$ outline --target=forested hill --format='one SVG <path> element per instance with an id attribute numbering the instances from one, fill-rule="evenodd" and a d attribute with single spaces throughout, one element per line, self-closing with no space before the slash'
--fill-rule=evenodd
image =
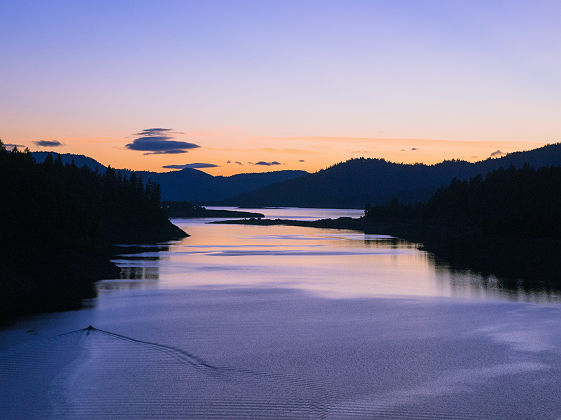
<path id="1" fill-rule="evenodd" d="M 145 181 L 149 180 L 160 185 L 162 198 L 167 201 L 187 201 L 197 203 L 208 203 L 222 200 L 272 184 L 307 175 L 305 171 L 292 170 L 276 171 L 261 173 L 244 173 L 226 177 L 220 176 L 213 176 L 195 169 L 187 168 L 180 170 L 161 173 L 145 171 L 137 171 L 138 175 L 142 176 Z M 92 158 L 83 155 L 67 154 L 58 154 L 54 152 L 32 152 L 31 154 L 38 163 L 42 163 L 50 153 L 55 157 L 60 156 L 63 164 L 69 164 L 73 162 L 78 167 L 86 166 L 92 170 L 96 170 L 103 174 L 107 168 Z M 117 169 L 117 173 L 128 176 L 132 172 L 125 169 Z"/>
<path id="2" fill-rule="evenodd" d="M 290 170 L 259 173 L 244 173 L 226 177 L 210 175 L 195 169 L 186 168 L 179 171 L 161 173 L 149 172 L 138 172 L 144 176 L 161 185 L 162 192 L 162 199 L 169 201 L 186 201 L 198 203 L 209 203 L 222 200 L 266 186 L 291 179 L 298 178 L 308 174 L 304 171 Z"/>
<path id="3" fill-rule="evenodd" d="M 49 155 L 54 159 L 61 157 L 60 158 L 63 165 L 69 164 L 73 164 L 80 168 L 84 166 L 88 167 L 91 171 L 97 171 L 103 174 L 107 168 L 103 165 L 94 159 L 84 155 L 70 154 L 69 153 L 61 154 L 54 152 L 49 152 L 37 151 L 35 152 L 31 152 L 33 159 L 38 163 L 43 163 Z"/>
<path id="4" fill-rule="evenodd" d="M 477 176 L 468 180 L 453 180 L 449 186 L 439 189 L 426 203 L 402 204 L 396 202 L 367 209 L 364 220 L 367 231 L 380 231 L 423 244 L 425 250 L 433 253 L 436 263 L 459 270 L 467 269 L 487 276 L 492 274 L 497 278 L 500 286 L 515 289 L 553 288 L 558 291 L 561 287 L 561 273 L 559 266 L 561 253 L 561 167 L 555 166 L 536 169 L 526 166 L 518 169 L 510 168 L 492 171 L 485 176 Z"/>
<path id="5" fill-rule="evenodd" d="M 522 167 L 526 163 L 536 168 L 553 165 L 561 165 L 561 144 L 557 143 L 529 151 L 512 153 L 501 158 L 489 159 L 474 163 L 457 160 L 445 161 L 436 165 L 394 163 L 381 159 L 371 159 L 359 158 L 340 163 L 319 172 L 259 189 L 224 201 L 225 204 L 249 207 L 272 206 L 325 207 L 341 208 L 346 207 L 363 208 L 368 204 L 376 205 L 386 203 L 396 198 L 403 202 L 411 202 L 427 200 L 440 186 L 448 185 L 453 178 L 468 179 L 479 174 L 483 175 L 495 169 L 512 166 L 516 168 Z"/>
<path id="6" fill-rule="evenodd" d="M 554 238 L 561 239 L 561 225 L 559 221 L 561 214 L 561 166 L 544 167 L 536 169 L 526 165 L 517 169 L 512 166 L 506 169 L 499 169 L 491 172 L 484 176 L 479 175 L 468 180 L 453 179 L 449 186 L 438 189 L 428 201 L 422 203 L 404 204 L 394 202 L 381 206 L 367 207 L 366 220 L 373 221 L 390 219 L 414 222 L 421 225 L 460 226 L 483 235 L 522 238 Z"/>
<path id="7" fill-rule="evenodd" d="M 152 183 L 145 184 L 133 173 L 127 178 L 109 168 L 102 174 L 92 171 L 86 166 L 80 168 L 71 164 L 64 165 L 60 157 L 47 156 L 42 164 L 37 164 L 29 152 L 7 151 L 0 141 L 0 178 L 2 182 L 2 203 L 0 211 L 0 319 L 11 314 L 65 307 L 80 298 L 90 296 L 93 291 L 92 282 L 109 273 L 117 269 L 108 260 L 110 244 L 163 241 L 187 236 L 184 232 L 170 223 L 160 203 L 159 187 Z"/>

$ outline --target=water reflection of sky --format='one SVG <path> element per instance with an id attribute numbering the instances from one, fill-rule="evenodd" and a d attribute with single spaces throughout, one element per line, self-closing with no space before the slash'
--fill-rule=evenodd
<path id="1" fill-rule="evenodd" d="M 100 283 L 101 290 L 133 287 L 184 288 L 204 286 L 240 287 L 283 287 L 299 289 L 327 297 L 421 296 L 428 297 L 455 297 L 477 300 L 500 299 L 546 302 L 559 300 L 557 296 L 540 291 L 504 290 L 497 279 L 466 272 L 452 271 L 442 264 L 437 265 L 428 253 L 418 250 L 416 245 L 384 234 L 374 235 L 353 231 L 286 226 L 208 225 L 209 219 L 174 219 L 175 223 L 192 236 L 170 243 L 167 247 L 138 249 L 133 252 L 127 246 L 113 261 L 124 269 L 124 278 Z M 360 216 L 363 211 L 357 210 L 276 208 L 272 209 L 248 209 L 265 213 L 267 217 L 309 220 L 327 217 Z"/>

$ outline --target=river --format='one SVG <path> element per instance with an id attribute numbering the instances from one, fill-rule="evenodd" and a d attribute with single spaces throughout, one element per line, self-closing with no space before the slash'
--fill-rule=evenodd
<path id="1" fill-rule="evenodd" d="M 350 231 L 281 226 L 211 225 L 205 219 L 174 219 L 175 223 L 192 236 L 178 242 L 145 247 L 144 252 L 132 253 L 127 245 L 114 261 L 123 269 L 121 278 L 99 282 L 99 297 L 86 302 L 81 310 L 30 316 L 0 330 L 0 418 L 108 418 L 263 417 L 480 418 L 558 418 L 561 414 L 561 309 L 557 295 L 543 291 L 504 290 L 497 279 L 449 269 L 413 244 L 383 234 L 371 235 Z M 268 217 L 313 220 L 318 218 L 362 215 L 359 210 L 305 209 L 257 209 Z"/>

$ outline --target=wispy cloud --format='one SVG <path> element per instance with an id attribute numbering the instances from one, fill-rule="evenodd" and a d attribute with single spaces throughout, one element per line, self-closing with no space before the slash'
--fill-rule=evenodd
<path id="1" fill-rule="evenodd" d="M 242 165 L 243 167 L 243 163 L 239 161 L 235 161 L 234 163 L 238 165 Z"/>
<path id="2" fill-rule="evenodd" d="M 490 155 L 490 157 L 499 157 L 504 155 L 507 153 L 505 153 L 500 150 L 497 150 L 493 152 Z"/>
<path id="3" fill-rule="evenodd" d="M 16 148 L 20 149 L 20 150 L 25 148 L 27 146 L 23 145 L 17 144 L 4 143 L 3 145 L 7 151 L 12 151 Z"/>
<path id="4" fill-rule="evenodd" d="M 194 169 L 211 168 L 218 167 L 220 166 L 215 164 L 209 163 L 189 163 L 187 164 L 173 164 L 162 166 L 162 168 L 171 169 L 182 169 L 189 168 Z"/>
<path id="5" fill-rule="evenodd" d="M 59 147 L 64 145 L 64 144 L 57 140 L 39 140 L 32 142 L 36 145 L 40 147 Z"/>
<path id="6" fill-rule="evenodd" d="M 301 159 L 297 161 L 301 163 L 305 162 L 305 160 Z"/>
<path id="7" fill-rule="evenodd" d="M 199 145 L 192 143 L 183 141 L 173 140 L 175 134 L 181 134 L 181 132 L 166 128 L 147 128 L 135 134 L 140 137 L 134 139 L 132 143 L 128 143 L 125 147 L 130 150 L 143 151 L 145 155 L 156 154 L 173 154 L 186 153 L 192 149 L 199 148 Z"/>
<path id="8" fill-rule="evenodd" d="M 260 161 L 252 164 L 255 165 L 268 166 L 281 165 L 281 163 L 277 161 L 268 162 L 266 161 Z"/>

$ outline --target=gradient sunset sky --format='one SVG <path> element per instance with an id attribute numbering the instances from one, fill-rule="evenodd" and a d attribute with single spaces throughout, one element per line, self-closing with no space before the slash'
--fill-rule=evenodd
<path id="1" fill-rule="evenodd" d="M 457 157 L 472 161 L 561 141 L 561 0 L 503 1 L 487 0 L 283 1 L 139 1 L 80 1 L 0 0 L 0 137 L 5 143 L 27 146 L 31 149 L 85 154 L 113 167 L 160 171 L 191 164 L 215 175 L 288 169 L 317 170 L 352 157 L 380 157 L 399 162 L 434 162 Z"/>

